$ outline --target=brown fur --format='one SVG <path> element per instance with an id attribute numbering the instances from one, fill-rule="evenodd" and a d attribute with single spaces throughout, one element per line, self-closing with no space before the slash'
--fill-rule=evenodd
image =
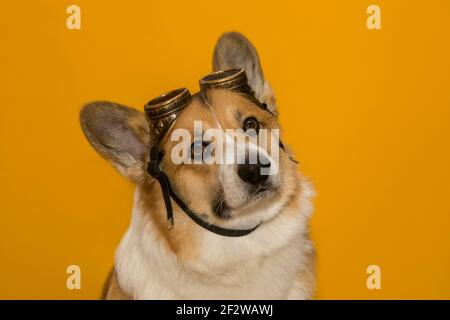
<path id="1" fill-rule="evenodd" d="M 109 274 L 106 282 L 103 289 L 102 295 L 102 299 L 105 300 L 132 300 L 132 298 L 125 292 L 123 290 L 120 286 L 118 282 L 116 273 L 114 269 L 114 267 Z"/>

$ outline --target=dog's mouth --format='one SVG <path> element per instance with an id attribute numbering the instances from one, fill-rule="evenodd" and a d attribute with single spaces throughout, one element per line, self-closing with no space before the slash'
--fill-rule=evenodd
<path id="1" fill-rule="evenodd" d="M 213 202 L 212 208 L 214 215 L 222 219 L 229 219 L 231 216 L 231 209 L 228 205 L 224 197 L 222 192 Z"/>
<path id="2" fill-rule="evenodd" d="M 263 195 L 268 192 L 271 191 L 272 188 L 265 186 L 260 186 L 255 190 L 254 195 L 258 197 L 262 197 L 260 196 Z"/>
<path id="3" fill-rule="evenodd" d="M 213 201 L 212 206 L 212 211 L 215 216 L 222 219 L 228 219 L 232 217 L 232 212 L 236 210 L 244 209 L 245 207 L 250 206 L 256 202 L 268 196 L 276 191 L 276 188 L 271 185 L 261 185 L 256 187 L 249 191 L 248 201 L 246 201 L 240 206 L 235 208 L 230 206 L 227 202 L 223 191 L 219 192 Z"/>

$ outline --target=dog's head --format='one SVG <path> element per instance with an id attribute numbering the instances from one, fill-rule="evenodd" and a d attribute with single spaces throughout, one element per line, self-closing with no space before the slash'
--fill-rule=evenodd
<path id="1" fill-rule="evenodd" d="M 167 175 L 174 191 L 192 210 L 202 214 L 202 218 L 214 224 L 226 225 L 233 221 L 232 225 L 251 226 L 258 222 L 272 218 L 292 196 L 298 187 L 296 165 L 277 137 L 279 126 L 274 95 L 270 86 L 264 78 L 257 52 L 251 43 L 243 36 L 237 33 L 226 33 L 219 40 L 214 51 L 213 69 L 243 68 L 247 73 L 248 82 L 260 104 L 235 91 L 223 89 L 208 90 L 194 95 L 159 143 L 161 159 L 160 168 Z M 80 115 L 82 128 L 91 145 L 123 174 L 140 185 L 145 192 L 154 192 L 154 180 L 146 171 L 151 138 L 147 120 L 143 112 L 110 102 L 95 102 L 84 106 Z M 203 157 L 214 157 L 214 161 Z M 219 153 L 222 161 L 217 161 Z M 234 160 L 230 162 L 229 153 Z"/>

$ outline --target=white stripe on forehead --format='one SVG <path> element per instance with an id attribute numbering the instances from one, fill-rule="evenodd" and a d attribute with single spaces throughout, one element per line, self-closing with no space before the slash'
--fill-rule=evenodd
<path id="1" fill-rule="evenodd" d="M 207 105 L 212 114 L 217 125 L 222 132 L 224 132 L 224 131 L 220 123 L 217 118 L 216 114 L 208 100 L 209 99 L 204 99 L 205 104 Z"/>

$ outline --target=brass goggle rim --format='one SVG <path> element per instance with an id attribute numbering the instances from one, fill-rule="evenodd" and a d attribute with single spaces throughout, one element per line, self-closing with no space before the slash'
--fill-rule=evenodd
<path id="1" fill-rule="evenodd" d="M 165 93 L 158 96 L 147 103 L 144 108 L 147 115 L 150 119 L 153 119 L 165 116 L 182 108 L 191 100 L 191 94 L 187 88 L 180 88 Z M 233 90 L 243 86 L 247 86 L 247 77 L 244 69 L 236 68 L 232 68 L 211 73 L 201 78 L 199 82 L 201 90 L 212 89 L 226 89 Z"/>
<path id="2" fill-rule="evenodd" d="M 237 68 L 228 69 L 222 70 L 215 72 L 209 74 L 200 79 L 199 83 L 201 90 L 212 89 L 226 89 L 233 90 L 242 86 L 247 85 L 247 77 L 244 69 Z"/>
<path id="3" fill-rule="evenodd" d="M 150 120 L 154 120 L 168 116 L 171 114 L 176 113 L 180 111 L 188 104 L 191 99 L 191 94 L 187 88 L 180 88 L 162 94 L 151 100 L 144 106 L 145 113 Z"/>

